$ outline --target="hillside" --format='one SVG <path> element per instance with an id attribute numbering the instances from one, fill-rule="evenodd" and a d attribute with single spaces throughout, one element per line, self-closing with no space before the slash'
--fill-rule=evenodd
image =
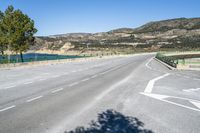
<path id="1" fill-rule="evenodd" d="M 200 18 L 177 18 L 179 19 L 174 19 L 152 22 L 148 23 L 140 27 L 134 29 L 130 28 L 124 28 L 116 29 L 111 31 L 92 34 L 90 33 L 73 33 L 57 35 L 50 36 L 44 37 L 37 37 L 35 45 L 31 47 L 31 51 L 32 50 L 39 52 L 53 53 L 70 54 L 86 54 L 117 53 L 130 53 L 140 51 L 149 51 L 166 50 L 171 49 L 169 50 L 183 49 L 181 50 L 190 49 L 200 49 Z"/>

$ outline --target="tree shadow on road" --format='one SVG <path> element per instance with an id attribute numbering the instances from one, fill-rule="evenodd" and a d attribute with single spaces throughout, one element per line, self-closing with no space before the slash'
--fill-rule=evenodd
<path id="1" fill-rule="evenodd" d="M 144 123 L 138 120 L 137 118 L 133 117 L 124 116 L 124 115 L 120 113 L 113 110 L 108 110 L 104 112 L 99 114 L 98 115 L 97 121 L 93 121 L 91 122 L 89 127 L 85 128 L 86 127 L 78 127 L 75 129 L 71 131 L 67 131 L 64 133 L 153 133 L 152 131 L 145 129 L 144 128 Z"/>

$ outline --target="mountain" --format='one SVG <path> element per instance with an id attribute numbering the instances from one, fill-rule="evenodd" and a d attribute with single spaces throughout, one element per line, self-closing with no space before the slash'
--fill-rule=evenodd
<path id="1" fill-rule="evenodd" d="M 172 19 L 160 21 L 151 22 L 144 25 L 135 29 L 131 28 L 125 28 L 115 29 L 107 32 L 93 33 L 95 34 L 89 33 L 71 33 L 67 34 L 55 35 L 43 37 L 36 37 L 36 42 L 34 46 L 32 46 L 30 50 L 33 50 L 37 52 L 46 52 L 66 54 L 83 54 L 116 53 L 129 53 L 141 51 L 148 51 L 167 50 L 171 50 L 200 49 L 200 18 L 178 18 L 176 19 Z"/>

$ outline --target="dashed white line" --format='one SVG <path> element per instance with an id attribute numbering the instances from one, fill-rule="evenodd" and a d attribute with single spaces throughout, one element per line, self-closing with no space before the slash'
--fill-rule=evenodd
<path id="1" fill-rule="evenodd" d="M 41 75 L 48 75 L 50 73 L 44 73 Z"/>
<path id="2" fill-rule="evenodd" d="M 200 79 L 196 78 L 193 78 L 193 80 L 200 80 Z"/>
<path id="3" fill-rule="evenodd" d="M 76 85 L 80 83 L 79 82 L 75 82 L 69 85 L 67 86 L 71 87 Z"/>
<path id="4" fill-rule="evenodd" d="M 56 78 L 61 76 L 59 75 L 54 75 L 56 76 L 52 76 L 52 78 Z"/>
<path id="5" fill-rule="evenodd" d="M 80 80 L 83 82 L 90 80 L 90 78 L 85 78 L 87 79 Z"/>
<path id="6" fill-rule="evenodd" d="M 106 72 L 99 73 L 99 75 L 103 75 L 109 72 L 110 71 L 104 71 Z"/>
<path id="7" fill-rule="evenodd" d="M 198 91 L 200 90 L 200 88 L 194 88 L 190 89 L 184 89 L 183 91 L 187 92 L 191 92 Z"/>
<path id="8" fill-rule="evenodd" d="M 52 93 L 56 93 L 63 90 L 63 88 L 59 88 L 61 89 L 57 89 L 50 92 Z"/>
<path id="9" fill-rule="evenodd" d="M 13 88 L 17 86 L 15 85 L 11 86 L 5 87 L 5 89 Z"/>
<path id="10" fill-rule="evenodd" d="M 42 95 L 28 100 L 25 102 L 31 102 L 38 99 L 42 98 L 43 96 Z"/>
<path id="11" fill-rule="evenodd" d="M 188 76 L 182 76 L 185 78 L 191 78 Z"/>
<path id="12" fill-rule="evenodd" d="M 45 79 L 38 79 L 41 81 L 48 80 L 44 78 Z"/>
<path id="13" fill-rule="evenodd" d="M 27 82 L 23 84 L 25 84 L 25 85 L 33 83 L 34 82 Z"/>
<path id="14" fill-rule="evenodd" d="M 2 112 L 13 108 L 17 106 L 15 105 L 13 105 L 2 109 L 0 109 L 0 112 Z"/>

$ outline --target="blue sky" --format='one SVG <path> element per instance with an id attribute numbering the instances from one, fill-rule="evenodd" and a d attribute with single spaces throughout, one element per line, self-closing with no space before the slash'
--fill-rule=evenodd
<path id="1" fill-rule="evenodd" d="M 107 31 L 118 28 L 127 27 L 134 28 L 142 25 L 148 22 L 153 21 L 172 18 L 186 17 L 190 18 L 195 17 L 200 17 L 200 0 L 0 0 L 0 10 L 5 10 L 8 5 L 13 5 L 17 9 L 21 9 L 25 13 L 29 15 L 35 22 L 36 27 L 38 31 L 37 35 L 49 35 L 66 33 L 77 32 L 93 32 L 91 33 Z"/>

